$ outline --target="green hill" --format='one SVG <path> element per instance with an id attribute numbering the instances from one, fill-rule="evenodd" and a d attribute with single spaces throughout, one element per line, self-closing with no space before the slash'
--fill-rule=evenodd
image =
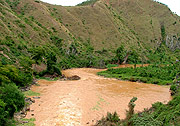
<path id="1" fill-rule="evenodd" d="M 180 17 L 172 13 L 167 6 L 150 0 L 89 0 L 87 1 L 72 7 L 67 7 L 52 5 L 36 0 L 0 0 L 0 125 L 9 125 L 10 123 L 8 119 L 13 117 L 14 112 L 19 111 L 25 104 L 23 95 L 18 88 L 32 83 L 33 78 L 37 78 L 46 75 L 53 77 L 57 77 L 61 76 L 61 70 L 76 67 L 94 67 L 103 68 L 110 63 L 122 63 L 126 59 L 128 63 L 173 63 L 178 60 L 180 60 Z"/>
<path id="2" fill-rule="evenodd" d="M 173 51 L 180 48 L 179 40 L 180 42 L 180 18 L 169 10 L 165 5 L 149 0 L 130 0 L 126 1 L 122 0 L 111 0 L 108 2 L 101 0 L 96 2 L 94 1 L 86 3 L 85 6 L 81 6 L 67 7 L 52 5 L 35 0 L 1 0 L 0 5 L 0 36 L 0 48 L 2 59 L 7 59 L 6 55 L 9 57 L 10 61 L 18 64 L 18 61 L 25 57 L 32 59 L 35 47 L 44 49 L 45 53 L 54 52 L 58 58 L 58 62 L 62 61 L 64 56 L 66 57 L 72 53 L 79 58 L 82 57 L 86 59 L 89 54 L 88 51 L 93 51 L 89 57 L 93 57 L 99 59 L 109 60 L 115 55 L 115 51 L 121 44 L 125 47 L 127 51 L 135 50 L 138 54 L 146 60 L 149 60 L 148 56 L 151 52 L 155 52 L 157 48 L 161 45 L 162 41 Z M 74 50 L 69 49 L 74 46 Z M 166 49 L 169 54 L 170 50 Z M 164 33 L 161 32 L 163 28 Z"/>

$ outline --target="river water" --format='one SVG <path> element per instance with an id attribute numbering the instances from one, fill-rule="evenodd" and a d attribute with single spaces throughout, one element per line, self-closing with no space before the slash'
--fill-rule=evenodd
<path id="1" fill-rule="evenodd" d="M 150 84 L 140 83 L 136 82 L 122 81 L 115 79 L 106 78 L 96 75 L 97 72 L 102 71 L 102 69 L 82 68 L 77 68 L 75 69 L 64 70 L 63 73 L 67 76 L 77 75 L 81 77 L 81 79 L 76 81 L 53 81 L 39 80 L 38 82 L 40 86 L 33 86 L 32 89 L 33 91 L 41 93 L 40 99 L 36 99 L 35 103 L 31 105 L 31 111 L 27 113 L 27 118 L 36 118 L 35 126 L 89 126 L 95 124 L 96 120 L 100 119 L 105 116 L 107 112 L 112 112 L 116 111 L 120 116 L 121 119 L 125 118 L 127 107 L 129 102 L 132 97 L 137 97 L 138 99 L 135 103 L 136 105 L 135 112 L 142 111 L 146 108 L 150 108 L 152 103 L 159 101 L 165 103 L 172 99 L 169 92 L 169 86 L 162 86 Z M 118 67 L 130 67 L 131 65 L 126 66 L 122 65 Z"/>

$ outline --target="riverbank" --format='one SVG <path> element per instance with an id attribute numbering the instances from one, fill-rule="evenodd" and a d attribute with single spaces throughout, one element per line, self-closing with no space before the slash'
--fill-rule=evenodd
<path id="1" fill-rule="evenodd" d="M 66 126 L 71 125 L 82 126 L 95 124 L 97 120 L 101 119 L 103 115 L 105 116 L 107 112 L 112 112 L 117 111 L 121 118 L 125 118 L 126 109 L 128 109 L 128 105 L 129 101 L 133 96 L 138 97 L 138 101 L 136 102 L 136 106 L 135 110 L 136 112 L 144 110 L 144 108 L 150 108 L 152 103 L 159 102 L 167 103 L 171 98 L 169 91 L 169 86 L 161 86 L 134 82 L 122 81 L 115 79 L 101 77 L 96 75 L 96 73 L 102 71 L 103 69 L 79 68 L 75 69 L 64 70 L 62 73 L 68 76 L 78 75 L 82 79 L 75 81 L 53 81 L 39 80 L 38 83 L 41 86 L 32 86 L 32 91 L 37 92 L 41 94 L 40 99 L 35 99 L 35 103 L 31 105 L 31 111 L 27 113 L 27 118 L 36 118 L 35 122 L 36 126 L 59 125 L 64 125 Z"/>

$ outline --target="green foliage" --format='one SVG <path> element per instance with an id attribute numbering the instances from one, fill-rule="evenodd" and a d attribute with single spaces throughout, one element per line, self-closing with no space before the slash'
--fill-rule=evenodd
<path id="1" fill-rule="evenodd" d="M 129 119 L 133 122 L 133 126 L 162 126 L 162 122 L 155 119 L 154 120 L 154 116 L 148 113 L 146 113 L 148 114 L 145 113 L 141 114 L 141 116 L 135 115 L 134 114 L 133 118 Z"/>
<path id="2" fill-rule="evenodd" d="M 172 65 L 151 65 L 147 67 L 128 68 L 108 69 L 107 71 L 103 71 L 98 73 L 100 75 L 105 75 L 105 76 L 118 78 L 133 81 L 141 81 L 147 83 L 160 84 L 164 85 L 165 84 L 169 84 L 173 83 L 174 80 L 176 75 L 180 71 L 179 64 L 176 64 Z"/>
<path id="3" fill-rule="evenodd" d="M 5 109 L 6 104 L 1 100 L 3 99 L 0 99 L 0 125 L 3 126 L 7 121 L 8 110 L 7 112 Z"/>
<path id="4" fill-rule="evenodd" d="M 161 125 L 165 126 L 174 125 L 179 125 L 180 123 L 179 116 L 180 118 L 180 94 L 179 96 L 180 91 L 178 89 L 178 91 L 173 99 L 166 105 L 159 102 L 153 104 L 151 109 L 135 115 L 134 116 L 131 120 L 133 123 L 133 125 L 137 126 L 141 125 L 154 126 Z"/>
<path id="5" fill-rule="evenodd" d="M 61 42 L 64 40 L 56 36 L 51 36 L 50 38 L 55 45 L 59 48 L 62 48 L 63 43 Z"/>
<path id="6" fill-rule="evenodd" d="M 95 126 L 116 126 L 120 125 L 121 121 L 120 123 L 120 119 L 117 113 L 116 112 L 112 113 L 112 114 L 108 112 L 106 117 L 104 117 L 100 120 L 97 122 Z"/>
<path id="7" fill-rule="evenodd" d="M 45 55 L 45 50 L 40 46 L 37 47 L 28 49 L 30 50 L 29 51 L 32 55 L 32 59 L 33 59 L 37 62 L 35 63 L 40 63 L 43 59 L 44 53 Z"/>
<path id="8" fill-rule="evenodd" d="M 32 72 L 31 67 L 33 63 L 34 65 L 35 61 L 31 59 L 29 58 L 31 57 L 25 56 L 20 56 L 18 57 L 20 61 L 19 62 L 24 72 L 32 73 L 30 72 Z"/>
<path id="9" fill-rule="evenodd" d="M 173 95 L 177 93 L 179 86 L 180 85 L 174 84 L 173 85 L 172 84 L 170 88 L 171 94 L 172 95 Z"/>
<path id="10" fill-rule="evenodd" d="M 11 117 L 12 119 L 14 112 L 20 111 L 24 106 L 25 105 L 24 96 L 20 91 L 15 84 L 11 83 L 3 83 L 3 86 L 0 87 L 0 99 L 5 103 L 4 106 L 4 111 L 5 113 L 8 112 L 7 117 Z"/>
<path id="11" fill-rule="evenodd" d="M 152 108 L 148 109 L 145 110 L 145 111 L 135 114 L 134 113 L 134 109 L 135 105 L 134 102 L 138 99 L 135 97 L 130 101 L 128 106 L 129 108 L 129 110 L 127 112 L 127 116 L 124 120 L 120 120 L 118 115 L 115 112 L 114 114 L 108 113 L 107 116 L 98 121 L 97 122 L 95 126 L 121 126 L 119 125 L 128 126 L 171 126 L 169 125 L 175 126 L 180 124 L 180 118 L 179 120 L 180 114 L 180 90 L 178 90 L 178 91 L 173 99 L 167 104 L 163 104 L 160 102 L 158 102 L 152 105 Z"/>
<path id="12" fill-rule="evenodd" d="M 118 64 L 121 64 L 123 61 L 126 55 L 126 50 L 125 52 L 124 46 L 120 46 L 116 51 L 116 57 L 118 61 Z"/>
<path id="13" fill-rule="evenodd" d="M 40 3 L 40 1 L 39 0 L 35 0 L 36 3 Z"/>
<path id="14" fill-rule="evenodd" d="M 165 27 L 164 25 L 161 25 L 161 32 L 162 40 L 165 41 L 166 34 Z"/>
<path id="15" fill-rule="evenodd" d="M 115 63 L 122 64 L 124 60 L 128 63 L 131 64 L 132 63 L 136 63 L 134 64 L 139 63 L 141 62 L 139 56 L 139 54 L 135 51 L 133 50 L 129 52 L 125 49 L 123 45 L 121 45 L 118 49 L 117 47 L 116 53 L 115 51 L 116 55 L 113 59 L 112 58 L 110 62 L 113 63 Z"/>
<path id="16" fill-rule="evenodd" d="M 134 103 L 137 99 L 137 97 L 133 97 L 130 101 L 128 105 L 129 110 L 127 111 L 126 115 L 126 119 L 125 119 L 127 122 L 127 126 L 131 126 L 132 125 L 132 121 L 130 120 L 132 117 L 134 113 L 134 109 L 135 105 Z"/>
<path id="17" fill-rule="evenodd" d="M 101 57 L 101 58 L 95 55 L 95 52 L 93 47 L 91 46 L 90 41 L 89 39 L 87 43 L 79 44 L 75 39 L 75 42 L 71 43 L 71 44 L 67 50 L 63 53 L 62 53 L 64 57 L 60 60 L 59 65 L 61 68 L 62 69 L 74 68 L 75 66 L 75 68 L 88 67 L 92 67 L 105 68 L 105 62 L 104 57 Z M 82 49 L 83 47 L 83 51 Z"/>
<path id="18" fill-rule="evenodd" d="M 178 59 L 179 59 L 179 50 L 177 50 L 173 52 L 168 48 L 167 47 L 165 43 L 166 42 L 162 42 L 155 50 L 148 50 L 148 52 L 143 52 L 146 56 L 146 58 L 145 57 L 141 57 L 141 59 L 144 63 L 159 64 L 171 64 L 177 61 L 175 60 Z M 147 59 L 149 60 L 145 60 L 145 59 L 149 58 Z"/>
<path id="19" fill-rule="evenodd" d="M 54 53 L 50 53 L 47 59 L 47 73 L 51 74 L 51 75 L 55 73 L 56 73 L 61 76 L 62 74 L 60 70 L 56 65 L 56 63 L 57 59 L 55 54 Z"/>
<path id="20" fill-rule="evenodd" d="M 131 53 L 130 51 L 127 61 L 129 64 L 134 63 L 140 63 L 139 56 L 137 52 L 136 51 L 132 51 Z"/>
<path id="21" fill-rule="evenodd" d="M 24 95 L 27 96 L 40 96 L 40 93 L 34 92 L 30 90 L 28 91 L 23 92 Z"/>
<path id="22" fill-rule="evenodd" d="M 6 1 L 12 9 L 15 9 L 19 3 L 19 0 L 6 0 Z"/>
<path id="23" fill-rule="evenodd" d="M 19 86 L 24 86 L 28 84 L 28 83 L 32 81 L 32 74 L 30 73 L 26 73 L 21 71 L 14 66 L 12 65 L 4 65 L 0 64 L 0 84 L 2 84 L 4 82 L 12 82 Z"/>
<path id="24" fill-rule="evenodd" d="M 13 46 L 14 42 L 15 41 L 11 38 L 13 37 L 7 36 L 5 38 L 1 43 L 1 44 L 9 46 Z"/>
<path id="25" fill-rule="evenodd" d="M 107 63 L 106 68 L 110 69 L 108 68 L 117 67 L 119 66 L 116 64 L 108 64 Z"/>
<path id="26" fill-rule="evenodd" d="M 48 54 L 47 57 L 47 69 L 39 73 L 40 76 L 43 76 L 47 74 L 50 75 L 52 75 L 56 73 L 58 76 L 61 76 L 62 74 L 59 67 L 58 67 L 56 62 L 57 62 L 56 54 L 52 52 Z"/>

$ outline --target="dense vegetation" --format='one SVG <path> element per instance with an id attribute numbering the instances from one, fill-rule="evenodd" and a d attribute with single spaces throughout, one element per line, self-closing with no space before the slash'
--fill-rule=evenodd
<path id="1" fill-rule="evenodd" d="M 3 65 L 0 61 L 0 125 L 3 126 L 10 125 L 9 119 L 13 118 L 14 113 L 20 111 L 24 106 L 25 104 L 24 97 L 23 93 L 17 88 L 19 87 L 27 85 L 32 81 L 32 75 L 31 73 L 27 73 L 23 71 L 19 70 L 19 69 L 12 65 Z"/>
<path id="2" fill-rule="evenodd" d="M 162 6 L 155 2 L 140 0 L 136 1 L 132 0 L 127 4 L 126 1 L 118 0 L 112 0 L 110 3 L 96 0 L 88 0 L 75 7 L 65 7 L 46 4 L 37 0 L 0 0 L 0 85 L 0 125 L 10 125 L 9 121 L 13 116 L 14 112 L 19 111 L 24 105 L 24 96 L 19 90 L 20 87 L 28 86 L 32 82 L 33 78 L 37 78 L 46 76 L 57 77 L 61 76 L 61 70 L 63 69 L 84 67 L 109 68 L 116 66 L 126 60 L 126 63 L 130 63 L 134 64 L 141 63 L 172 63 L 179 59 L 180 59 L 180 53 L 178 43 L 180 40 L 179 22 L 180 18 L 169 11 L 167 7 Z M 115 70 L 113 76 L 123 79 L 134 81 L 140 80 L 144 82 L 163 84 L 172 83 L 175 78 L 173 77 L 177 72 L 174 65 L 173 65 L 163 67 L 163 73 L 161 72 L 159 67 L 152 66 L 149 68 L 137 68 L 135 73 L 133 68 L 127 68 L 127 73 L 122 71 L 121 75 Z M 170 87 L 174 95 L 178 92 L 176 84 Z M 113 116 L 109 114 L 110 118 L 116 116 L 116 112 Z M 113 63 L 117 65 L 111 65 L 108 63 Z M 168 72 L 171 72 L 170 76 L 168 76 Z M 132 20 L 128 20 L 130 16 Z M 141 25 L 138 24 L 141 20 Z M 156 72 L 160 73 L 158 76 Z M 151 79 L 152 76 L 155 80 Z M 143 13 L 141 11 L 143 7 Z M 142 16 L 139 16 L 140 12 Z M 142 72 L 139 70 L 145 70 Z"/>
<path id="3" fill-rule="evenodd" d="M 99 72 L 98 75 L 102 75 L 108 77 L 113 77 L 118 79 L 134 81 L 140 81 L 146 83 L 160 84 L 161 85 L 172 84 L 175 80 L 176 82 L 176 76 L 179 76 L 180 72 L 180 64 L 178 63 L 170 65 L 158 65 L 160 64 L 155 65 L 151 65 L 147 67 L 138 67 L 132 68 L 134 67 L 127 68 L 109 69 L 106 71 Z"/>
<path id="4" fill-rule="evenodd" d="M 173 95 L 173 99 L 167 104 L 165 104 L 158 102 L 154 104 L 153 104 L 151 108 L 140 113 L 133 114 L 133 110 L 135 106 L 134 104 L 129 105 L 129 111 L 130 113 L 130 109 L 132 114 L 128 113 L 126 119 L 122 120 L 121 121 L 117 113 L 113 113 L 115 114 L 108 113 L 106 117 L 98 121 L 96 125 L 99 126 L 106 126 L 110 125 L 119 126 L 119 125 L 126 126 L 164 126 L 171 125 L 175 126 L 180 124 L 180 72 L 180 63 L 175 63 L 177 64 L 167 65 L 151 65 L 147 67 L 126 68 L 122 68 L 116 69 L 111 68 L 106 71 L 100 72 L 97 74 L 102 75 L 108 77 L 112 77 L 124 79 L 127 79 L 131 81 L 142 81 L 147 83 L 162 84 L 171 84 L 170 91 L 171 89 L 171 94 Z"/>

